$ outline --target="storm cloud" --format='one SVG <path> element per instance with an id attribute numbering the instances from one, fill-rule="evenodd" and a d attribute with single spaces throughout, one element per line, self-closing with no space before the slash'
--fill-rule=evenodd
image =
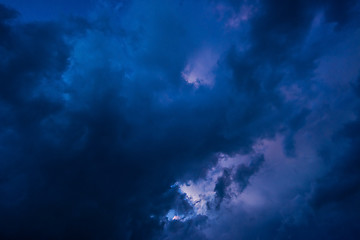
<path id="1" fill-rule="evenodd" d="M 0 0 L 0 239 L 290 239 L 359 239 L 360 166 L 359 162 L 360 126 L 360 47 L 359 2 L 355 0 L 290 1 L 276 0 L 242 1 L 224 0 L 178 1 L 152 0 L 126 0 L 30 2 Z"/>

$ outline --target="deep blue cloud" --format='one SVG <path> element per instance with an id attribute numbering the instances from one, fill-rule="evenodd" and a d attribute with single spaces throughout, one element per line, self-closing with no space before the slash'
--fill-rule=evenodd
<path id="1" fill-rule="evenodd" d="M 276 0 L 242 1 L 225 0 L 181 1 L 154 0 L 110 1 L 0 1 L 0 239 L 320 239 L 359 239 L 359 215 L 360 177 L 359 150 L 360 138 L 359 107 L 360 65 L 359 2 L 355 0 L 291 1 Z"/>

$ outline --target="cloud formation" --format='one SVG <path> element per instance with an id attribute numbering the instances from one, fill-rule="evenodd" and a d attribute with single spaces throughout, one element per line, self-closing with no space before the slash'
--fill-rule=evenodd
<path id="1" fill-rule="evenodd" d="M 301 1 L 266 0 L 246 1 L 221 0 L 181 1 L 146 0 L 120 1 L 64 2 L 58 3 L 60 19 L 34 9 L 23 14 L 12 7 L 26 8 L 33 4 L 4 1 L 0 6 L 0 175 L 0 239 L 296 239 L 357 239 L 360 235 L 358 200 L 360 191 L 359 165 L 360 47 L 359 4 L 357 0 Z M 68 16 L 62 14 L 70 6 L 75 10 Z M 90 6 L 86 13 L 83 4 Z"/>

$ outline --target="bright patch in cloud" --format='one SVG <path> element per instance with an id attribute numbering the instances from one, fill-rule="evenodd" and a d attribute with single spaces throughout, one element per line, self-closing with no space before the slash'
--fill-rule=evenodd
<path id="1" fill-rule="evenodd" d="M 180 192 L 185 194 L 188 202 L 193 208 L 196 215 L 205 215 L 211 218 L 211 211 L 213 207 L 216 196 L 215 188 L 219 178 L 222 176 L 225 169 L 229 170 L 234 173 L 238 167 L 242 164 L 248 164 L 251 160 L 251 155 L 236 155 L 232 157 L 224 154 L 219 154 L 218 159 L 218 163 L 213 167 L 209 170 L 205 178 L 194 181 L 190 181 L 183 183 L 178 182 L 173 184 L 178 186 Z M 229 187 L 229 191 L 234 195 L 238 195 L 238 188 L 233 181 Z M 175 217 L 175 213 L 171 211 L 171 214 L 167 217 L 172 219 Z M 193 216 L 186 216 L 186 218 L 190 218 Z M 232 201 L 236 199 L 234 198 Z"/>
<path id="2" fill-rule="evenodd" d="M 182 72 L 182 76 L 186 82 L 195 86 L 195 87 L 199 87 L 201 85 L 213 86 L 215 80 L 215 76 L 214 72 L 213 72 L 216 66 L 218 58 L 218 55 L 209 49 L 206 49 L 201 51 L 189 60 L 187 64 Z"/>

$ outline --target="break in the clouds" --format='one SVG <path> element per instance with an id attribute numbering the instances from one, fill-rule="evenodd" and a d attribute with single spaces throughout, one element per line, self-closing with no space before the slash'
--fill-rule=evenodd
<path id="1" fill-rule="evenodd" d="M 287 0 L 171 0 L 140 0 L 36 1 L 0 0 L 0 239 L 208 239 L 358 239 L 360 235 L 360 151 L 360 3 L 356 0 Z"/>

